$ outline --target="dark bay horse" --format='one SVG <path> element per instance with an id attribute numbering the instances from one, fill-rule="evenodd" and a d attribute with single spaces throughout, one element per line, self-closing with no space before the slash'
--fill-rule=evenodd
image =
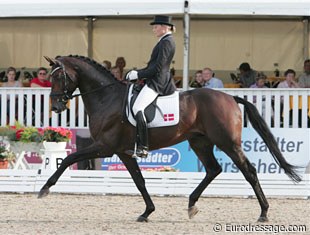
<path id="1" fill-rule="evenodd" d="M 177 125 L 169 127 L 153 128 L 149 129 L 150 149 L 152 150 L 173 145 L 186 139 L 206 169 L 206 176 L 189 197 L 188 212 L 190 219 L 199 211 L 195 205 L 204 190 L 222 170 L 214 155 L 213 150 L 215 145 L 229 156 L 241 171 L 254 190 L 261 208 L 261 213 L 258 220 L 262 222 L 267 221 L 268 203 L 258 180 L 256 171 L 243 152 L 241 145 L 242 116 L 238 103 L 244 105 L 246 113 L 252 125 L 265 142 L 276 162 L 292 180 L 299 182 L 301 179 L 295 171 L 295 167 L 289 164 L 282 155 L 271 132 L 254 105 L 241 98 L 231 96 L 222 92 L 210 89 L 196 89 L 180 93 L 180 120 Z M 39 197 L 46 196 L 49 192 L 49 188 L 54 185 L 65 170 L 72 164 L 85 159 L 92 159 L 104 156 L 109 157 L 116 153 L 128 170 L 135 184 L 142 195 L 146 205 L 145 212 L 138 217 L 138 221 L 147 221 L 150 214 L 154 211 L 155 207 L 145 186 L 145 182 L 136 160 L 124 152 L 134 148 L 135 134 L 135 128 L 127 121 L 123 121 L 123 104 L 127 88 L 125 84 L 117 81 L 111 73 L 98 63 L 88 58 L 80 56 L 60 56 L 55 59 L 46 58 L 52 67 L 52 88 L 50 96 L 52 100 L 52 110 L 58 113 L 65 110 L 67 101 L 71 98 L 74 91 L 79 88 L 89 120 L 89 127 L 94 143 L 86 149 L 68 155 L 57 170 L 48 180 L 39 193 Z"/>

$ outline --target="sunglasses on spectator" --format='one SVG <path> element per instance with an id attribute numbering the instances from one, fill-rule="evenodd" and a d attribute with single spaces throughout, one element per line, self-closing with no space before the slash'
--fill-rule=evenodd
<path id="1" fill-rule="evenodd" d="M 39 75 L 46 75 L 46 73 L 39 73 Z"/>

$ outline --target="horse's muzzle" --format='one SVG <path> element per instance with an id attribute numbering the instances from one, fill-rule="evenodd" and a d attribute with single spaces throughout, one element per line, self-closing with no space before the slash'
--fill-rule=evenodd
<path id="1" fill-rule="evenodd" d="M 62 102 L 58 102 L 54 104 L 52 104 L 51 110 L 57 113 L 61 113 L 63 111 L 67 109 L 66 104 L 65 104 Z"/>

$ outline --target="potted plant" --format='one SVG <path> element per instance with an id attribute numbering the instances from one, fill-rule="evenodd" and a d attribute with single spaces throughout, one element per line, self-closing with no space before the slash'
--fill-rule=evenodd
<path id="1" fill-rule="evenodd" d="M 42 136 L 43 141 L 43 145 L 45 149 L 65 149 L 66 146 L 68 141 L 72 138 L 72 132 L 68 129 L 61 127 L 47 127 L 43 129 L 43 138 Z"/>
<path id="2" fill-rule="evenodd" d="M 8 131 L 8 135 L 7 135 L 10 142 L 10 146 L 12 151 L 17 152 L 23 151 L 34 152 L 40 152 L 40 149 L 42 149 L 42 135 L 41 131 L 37 128 L 30 126 L 32 127 L 26 127 L 21 125 L 17 123 L 15 126 L 10 126 Z"/>
<path id="3" fill-rule="evenodd" d="M 5 144 L 9 143 L 8 142 L 8 140 L 9 128 L 7 127 L 2 127 L 1 125 L 0 130 L 0 143 Z"/>
<path id="4" fill-rule="evenodd" d="M 7 169 L 8 167 L 8 163 L 12 161 L 14 161 L 16 156 L 15 155 L 12 151 L 9 151 L 5 145 L 0 145 L 0 169 Z"/>

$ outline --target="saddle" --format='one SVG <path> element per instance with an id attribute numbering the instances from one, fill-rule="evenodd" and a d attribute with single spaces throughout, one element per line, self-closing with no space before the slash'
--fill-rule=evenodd
<path id="1" fill-rule="evenodd" d="M 167 96 L 158 96 L 145 110 L 145 115 L 147 123 L 148 128 L 157 127 L 177 125 L 179 121 L 179 93 L 180 92 L 176 91 L 172 94 Z M 136 121 L 133 113 L 132 108 L 137 97 L 143 86 L 142 84 L 132 84 L 129 88 L 126 109 L 126 116 L 129 122 L 134 126 L 136 126 Z"/>

